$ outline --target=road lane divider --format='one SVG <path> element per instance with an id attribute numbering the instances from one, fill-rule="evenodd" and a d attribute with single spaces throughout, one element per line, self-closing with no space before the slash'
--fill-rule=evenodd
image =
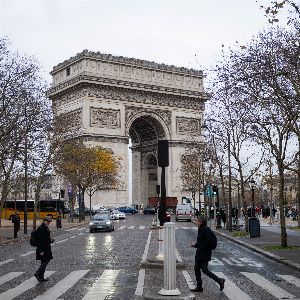
<path id="1" fill-rule="evenodd" d="M 135 295 L 137 296 L 141 296 L 143 295 L 143 291 L 145 276 L 145 269 L 140 269 L 138 277 L 137 288 L 136 286 Z"/>
<path id="2" fill-rule="evenodd" d="M 15 260 L 16 259 L 7 259 L 7 260 L 0 262 L 0 266 L 11 262 Z"/>
<path id="3" fill-rule="evenodd" d="M 142 258 L 142 262 L 146 262 L 146 260 L 147 258 L 150 245 L 151 238 L 152 232 L 153 231 L 149 231 L 149 232 L 146 244 Z"/>

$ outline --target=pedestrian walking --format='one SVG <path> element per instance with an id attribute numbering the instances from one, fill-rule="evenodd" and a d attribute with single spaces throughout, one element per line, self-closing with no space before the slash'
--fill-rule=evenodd
<path id="1" fill-rule="evenodd" d="M 34 275 L 39 282 L 49 281 L 45 277 L 44 279 L 44 275 L 46 267 L 50 261 L 52 259 L 53 259 L 51 248 L 51 244 L 55 241 L 50 236 L 50 232 L 49 225 L 52 221 L 51 217 L 48 216 L 43 219 L 43 221 L 36 231 L 36 243 L 37 247 L 36 252 L 36 260 L 40 260 L 41 264 L 37 271 L 36 271 Z"/>
<path id="2" fill-rule="evenodd" d="M 197 249 L 195 257 L 195 264 L 194 268 L 197 284 L 195 289 L 191 289 L 191 291 L 196 292 L 203 292 L 201 273 L 201 271 L 208 276 L 218 283 L 220 287 L 221 292 L 224 288 L 225 279 L 220 278 L 208 269 L 208 263 L 211 259 L 212 254 L 210 236 L 214 235 L 211 230 L 207 225 L 206 219 L 202 216 L 197 217 L 198 232 L 197 241 L 196 243 L 190 242 L 189 245 Z"/>
<path id="3" fill-rule="evenodd" d="M 56 219 L 56 224 L 57 230 L 61 230 L 62 228 L 62 222 L 61 215 L 59 214 Z"/>
<path id="4" fill-rule="evenodd" d="M 11 219 L 14 226 L 14 238 L 17 238 L 17 233 L 20 229 L 20 218 L 17 212 L 14 214 L 13 215 Z"/>

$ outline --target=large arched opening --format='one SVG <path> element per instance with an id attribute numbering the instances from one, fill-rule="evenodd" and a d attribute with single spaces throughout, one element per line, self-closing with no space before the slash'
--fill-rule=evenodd
<path id="1" fill-rule="evenodd" d="M 128 134 L 130 138 L 130 163 L 132 164 L 131 173 L 131 182 L 129 181 L 132 187 L 131 191 L 132 203 L 147 206 L 149 197 L 156 197 L 156 185 L 159 184 L 160 178 L 160 170 L 157 165 L 157 144 L 159 139 L 168 139 L 169 134 L 168 130 L 163 121 L 154 115 L 145 114 L 134 116 L 128 124 Z"/>

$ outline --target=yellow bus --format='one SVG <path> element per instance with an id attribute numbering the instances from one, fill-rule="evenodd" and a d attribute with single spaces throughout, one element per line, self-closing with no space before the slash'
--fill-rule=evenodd
<path id="1" fill-rule="evenodd" d="M 47 216 L 49 216 L 54 219 L 57 218 L 58 214 L 65 211 L 64 201 L 58 200 L 40 200 L 37 210 L 37 218 L 42 219 Z M 2 212 L 2 219 L 11 219 L 12 215 L 16 212 L 18 212 L 20 219 L 24 219 L 24 212 L 25 200 L 6 200 Z M 30 199 L 31 200 L 27 200 L 27 219 L 33 219 L 34 215 L 34 200 Z"/>

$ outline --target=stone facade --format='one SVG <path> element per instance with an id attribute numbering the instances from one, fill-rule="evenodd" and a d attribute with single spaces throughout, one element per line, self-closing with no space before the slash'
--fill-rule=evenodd
<path id="1" fill-rule="evenodd" d="M 160 183 L 160 170 L 157 166 L 157 139 L 168 139 L 170 147 L 169 151 L 170 165 L 166 170 L 167 196 L 173 196 L 181 198 L 183 189 L 180 177 L 180 158 L 186 146 L 193 142 L 202 140 L 201 133 L 201 127 L 205 101 L 210 97 L 203 89 L 203 75 L 201 71 L 164 65 L 137 59 L 121 57 L 85 51 L 52 68 L 53 84 L 48 94 L 53 101 L 54 112 L 58 115 L 64 114 L 72 119 L 77 136 L 83 139 L 90 145 L 100 145 L 111 149 L 115 155 L 121 157 L 123 186 L 119 189 L 106 192 L 100 192 L 94 196 L 93 205 L 99 204 L 117 206 L 127 204 L 141 204 L 146 205 L 150 196 L 155 196 L 155 186 Z M 129 152 L 132 152 L 132 196 L 128 193 L 129 166 Z M 132 143 L 130 150 L 128 146 L 130 139 Z"/>

